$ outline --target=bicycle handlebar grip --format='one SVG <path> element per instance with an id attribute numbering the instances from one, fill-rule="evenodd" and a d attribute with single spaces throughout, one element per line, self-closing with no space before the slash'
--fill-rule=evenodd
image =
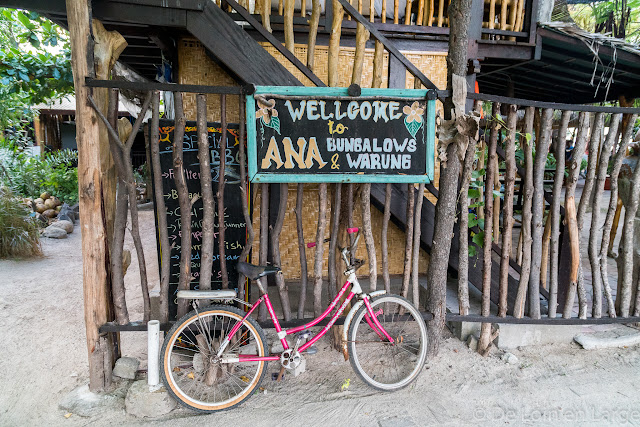
<path id="1" fill-rule="evenodd" d="M 358 227 L 355 227 L 351 228 L 347 228 L 348 235 L 349 234 L 356 233 L 360 230 L 359 229 Z"/>
<path id="2" fill-rule="evenodd" d="M 307 248 L 312 248 L 316 246 L 316 242 L 311 242 L 307 243 Z"/>

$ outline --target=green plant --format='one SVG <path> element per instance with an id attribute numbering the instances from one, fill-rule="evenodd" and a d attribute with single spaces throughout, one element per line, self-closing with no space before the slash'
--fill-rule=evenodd
<path id="1" fill-rule="evenodd" d="M 6 258 L 38 256 L 42 254 L 40 244 L 38 227 L 32 218 L 29 217 L 27 210 L 22 201 L 14 196 L 9 188 L 5 187 L 0 187 L 0 258 Z"/>

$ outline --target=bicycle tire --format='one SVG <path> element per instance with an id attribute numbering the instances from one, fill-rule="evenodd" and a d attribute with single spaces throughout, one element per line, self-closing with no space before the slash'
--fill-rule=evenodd
<path id="1" fill-rule="evenodd" d="M 363 304 L 357 311 L 349 327 L 348 336 L 348 349 L 350 362 L 354 370 L 361 379 L 370 386 L 381 391 L 395 391 L 405 387 L 415 380 L 421 371 L 426 360 L 427 346 L 427 332 L 426 325 L 420 312 L 405 298 L 395 295 L 384 295 L 373 298 L 370 303 L 374 312 L 383 310 L 384 316 L 377 315 L 379 321 L 397 343 L 393 344 L 380 338 L 376 332 L 369 326 L 364 317 L 367 312 L 367 307 Z M 391 309 L 391 303 L 406 310 L 406 319 L 402 324 L 398 322 L 405 314 L 401 314 L 398 309 Z M 410 368 L 406 374 L 399 370 L 398 362 L 407 361 Z M 394 368 L 398 373 L 394 379 L 392 375 Z M 410 340 L 419 340 L 419 346 L 415 347 L 416 342 Z M 411 318 L 415 323 L 407 324 Z M 392 311 L 385 313 L 385 308 Z M 391 356 L 393 360 L 387 360 Z"/>
<path id="2" fill-rule="evenodd" d="M 162 379 L 169 394 L 182 405 L 195 411 L 209 413 L 230 409 L 239 405 L 249 398 L 259 386 L 267 371 L 268 361 L 242 363 L 212 364 L 203 358 L 217 351 L 222 336 L 226 336 L 236 322 L 242 320 L 245 313 L 235 307 L 220 305 L 213 305 L 188 313 L 179 320 L 166 335 L 160 357 L 160 364 Z M 240 334 L 240 340 L 227 346 L 223 355 L 235 355 L 244 350 L 253 350 L 250 354 L 265 356 L 268 348 L 264 331 L 254 319 L 249 318 L 236 334 Z M 255 373 L 248 375 L 239 375 L 242 371 L 236 372 L 236 367 L 244 367 L 255 366 Z M 222 399 L 225 390 L 229 398 L 216 401 L 216 388 Z M 212 319 L 220 319 L 220 333 L 216 335 L 218 320 L 211 326 Z M 199 336 L 203 336 L 208 348 L 203 350 L 204 345 Z M 236 394 L 229 392 L 235 388 L 239 389 Z M 214 383 L 210 384 L 212 376 Z M 199 391 L 199 397 L 194 396 Z M 210 326 L 205 328 L 208 321 Z M 213 399 L 209 398 L 213 392 Z"/>

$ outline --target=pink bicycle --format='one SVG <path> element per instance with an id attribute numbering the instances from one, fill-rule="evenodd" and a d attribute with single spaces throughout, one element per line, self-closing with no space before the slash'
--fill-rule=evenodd
<path id="1" fill-rule="evenodd" d="M 416 379 L 426 360 L 427 342 L 427 329 L 421 314 L 407 299 L 394 295 L 387 295 L 384 290 L 367 294 L 363 292 L 356 276 L 356 270 L 364 263 L 359 260 L 351 263 L 349 254 L 354 253 L 359 237 L 358 228 L 347 230 L 357 234 L 352 248 L 341 248 L 342 257 L 347 267 L 344 273 L 347 280 L 321 316 L 304 325 L 285 330 L 281 328 L 266 290 L 258 280 L 261 295 L 253 305 L 238 299 L 234 290 L 200 291 L 179 291 L 178 297 L 192 300 L 194 310 L 181 318 L 166 335 L 162 349 L 160 362 L 163 380 L 169 393 L 185 406 L 198 411 L 211 412 L 232 408 L 249 398 L 259 386 L 267 371 L 268 362 L 279 362 L 285 369 L 294 369 L 310 351 L 312 345 L 330 329 L 355 296 L 356 300 L 345 319 L 343 340 L 346 342 L 351 365 L 361 379 L 376 390 L 393 391 L 403 388 Z M 264 331 L 251 315 L 261 303 L 265 304 L 284 350 L 279 354 L 269 354 Z M 279 272 L 280 268 L 272 266 L 257 266 L 240 262 L 237 270 L 253 281 L 261 277 Z M 215 305 L 199 308 L 195 300 L 235 301 L 248 307 L 247 313 L 230 305 Z M 330 315 L 345 294 L 344 302 L 338 306 L 327 325 L 312 338 L 308 330 Z M 295 338 L 290 345 L 286 337 L 293 334 Z"/>

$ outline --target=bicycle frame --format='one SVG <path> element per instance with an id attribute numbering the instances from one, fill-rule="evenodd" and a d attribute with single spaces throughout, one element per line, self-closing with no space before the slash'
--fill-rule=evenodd
<path id="1" fill-rule="evenodd" d="M 281 328 L 269 297 L 266 293 L 261 296 L 246 314 L 242 320 L 236 323 L 229 333 L 224 339 L 216 355 L 221 357 L 232 336 L 236 333 L 249 317 L 261 303 L 265 303 L 275 329 L 285 351 L 290 348 L 285 336 L 305 330 L 316 325 L 329 315 L 349 288 L 351 289 L 344 301 L 333 315 L 327 325 L 297 350 L 302 353 L 327 333 L 337 320 L 355 295 L 361 295 L 367 310 L 365 317 L 367 322 L 380 338 L 393 344 L 394 340 L 380 324 L 369 303 L 369 296 L 363 293 L 354 271 L 349 271 L 348 279 L 323 313 L 312 321 L 304 325 L 285 330 Z M 267 361 L 280 361 L 280 355 L 261 356 L 253 355 L 238 355 L 238 358 L 229 359 L 228 363 Z"/>

